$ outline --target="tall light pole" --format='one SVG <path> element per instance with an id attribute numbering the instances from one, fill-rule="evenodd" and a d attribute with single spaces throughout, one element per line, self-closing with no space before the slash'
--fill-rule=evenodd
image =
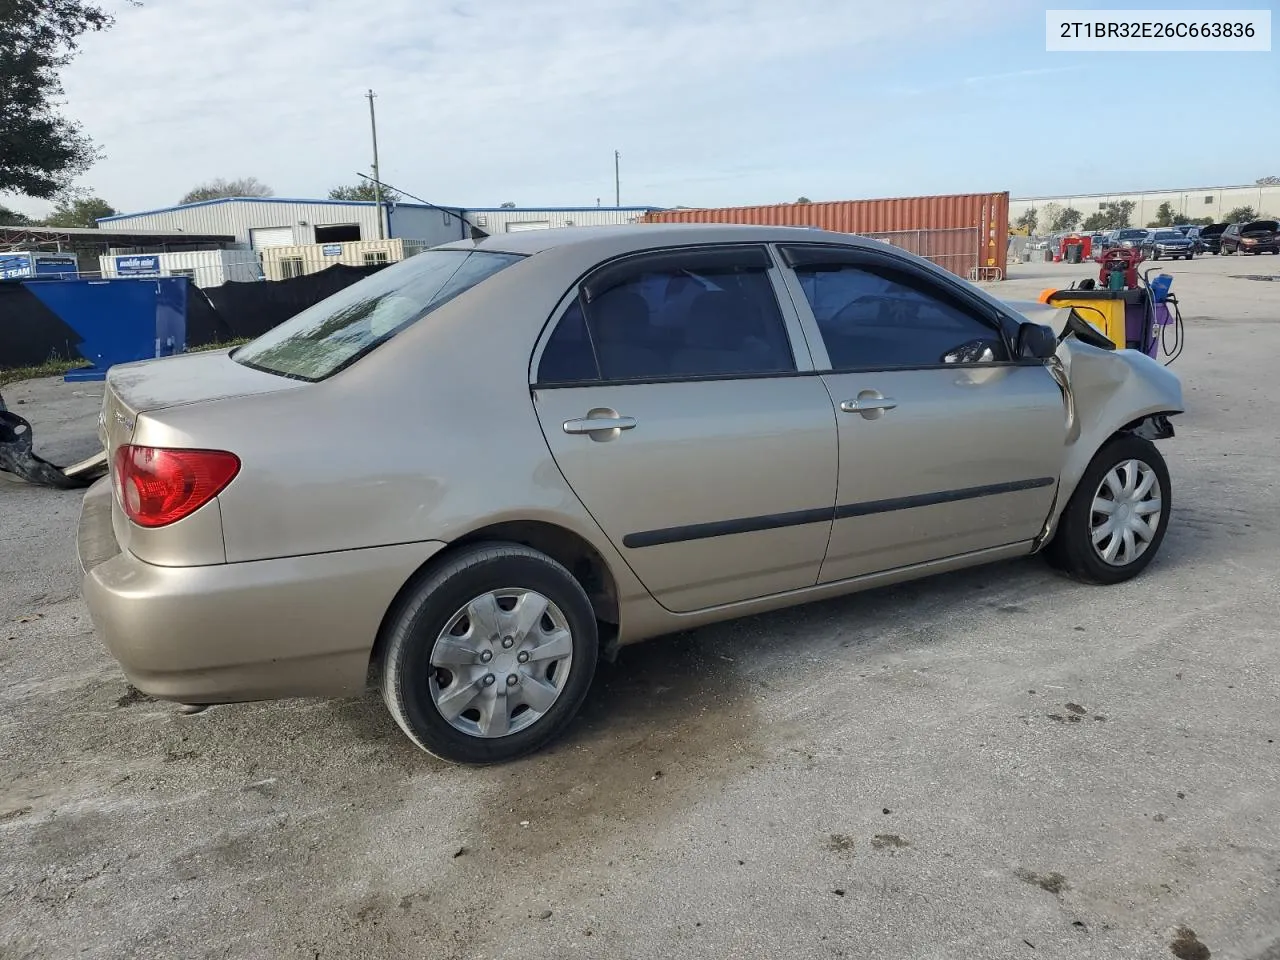
<path id="1" fill-rule="evenodd" d="M 365 96 L 369 102 L 372 140 L 373 158 L 372 170 L 373 174 L 376 210 L 378 225 L 378 239 L 386 239 L 383 216 L 377 141 L 376 120 L 374 103 L 375 93 L 370 88 Z"/>
<path id="2" fill-rule="evenodd" d="M 615 206 L 620 208 L 620 155 L 619 151 L 615 150 Z"/>

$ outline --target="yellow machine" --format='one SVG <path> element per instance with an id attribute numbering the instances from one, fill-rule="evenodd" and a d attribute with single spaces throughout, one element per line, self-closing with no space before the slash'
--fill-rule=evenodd
<path id="1" fill-rule="evenodd" d="M 1126 310 L 1142 305 L 1145 291 L 1138 289 L 1116 291 L 1101 289 L 1069 289 L 1061 290 L 1047 289 L 1040 294 L 1039 301 L 1055 307 L 1073 307 L 1079 316 L 1103 333 L 1118 349 L 1126 348 Z"/>

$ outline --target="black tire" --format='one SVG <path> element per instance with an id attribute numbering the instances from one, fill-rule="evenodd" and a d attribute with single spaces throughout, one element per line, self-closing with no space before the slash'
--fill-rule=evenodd
<path id="1" fill-rule="evenodd" d="M 1168 527 L 1171 503 L 1170 481 L 1166 463 L 1154 443 L 1130 434 L 1120 434 L 1108 441 L 1097 453 L 1082 477 L 1060 518 L 1053 538 L 1043 551 L 1046 560 L 1054 567 L 1076 580 L 1089 584 L 1108 585 L 1128 581 L 1142 572 L 1158 552 Z M 1147 548 L 1132 561 L 1122 566 L 1108 563 L 1099 555 L 1092 542 L 1091 525 L 1094 498 L 1107 473 L 1119 464 L 1132 459 L 1142 461 L 1155 472 L 1160 490 L 1161 507 L 1157 529 Z"/>
<path id="2" fill-rule="evenodd" d="M 461 548 L 428 572 L 406 592 L 389 615 L 379 668 L 381 694 L 394 719 L 413 742 L 432 755 L 454 763 L 482 765 L 508 761 L 539 749 L 560 735 L 577 713 L 592 683 L 598 659 L 598 628 L 588 596 L 579 582 L 559 563 L 540 552 L 516 543 L 488 542 Z M 436 639 L 454 615 L 477 596 L 509 588 L 534 590 L 552 602 L 564 616 L 572 637 L 572 658 L 567 681 L 544 715 L 520 731 L 489 739 L 457 730 L 438 710 L 429 687 L 436 670 L 430 663 Z"/>

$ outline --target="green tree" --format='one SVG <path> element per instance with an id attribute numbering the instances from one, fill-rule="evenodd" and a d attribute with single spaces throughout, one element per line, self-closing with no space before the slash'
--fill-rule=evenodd
<path id="1" fill-rule="evenodd" d="M 1242 206 L 1233 209 L 1225 215 L 1224 220 L 1227 223 L 1247 223 L 1259 218 L 1252 206 Z"/>
<path id="2" fill-rule="evenodd" d="M 99 197 L 93 196 L 84 191 L 69 191 L 56 201 L 53 213 L 40 223 L 45 226 L 58 227 L 81 227 L 94 228 L 98 218 L 114 215 L 117 211 L 108 203 Z"/>
<path id="3" fill-rule="evenodd" d="M 1171 203 L 1166 201 L 1161 203 L 1157 208 L 1155 220 L 1147 224 L 1150 227 L 1169 227 L 1179 222 L 1175 214 Z"/>
<path id="4" fill-rule="evenodd" d="M 1067 207 L 1060 212 L 1051 228 L 1052 232 L 1069 231 L 1075 230 L 1082 220 L 1082 214 L 1076 209 L 1071 207 Z"/>
<path id="5" fill-rule="evenodd" d="M 1038 225 L 1038 213 L 1036 207 L 1030 207 L 1019 216 L 1015 221 L 1014 226 L 1020 229 L 1025 229 L 1029 235 L 1034 235 Z"/>
<path id="6" fill-rule="evenodd" d="M 1136 205 L 1134 201 L 1127 200 L 1118 202 L 1107 202 L 1102 205 L 1100 210 L 1085 220 L 1084 228 L 1090 230 L 1119 229 L 1131 226 L 1131 216 Z"/>
<path id="7" fill-rule="evenodd" d="M 229 197 L 270 197 L 274 195 L 274 190 L 252 177 L 231 180 L 217 178 L 198 185 L 187 192 L 179 202 L 183 204 Z"/>
<path id="8" fill-rule="evenodd" d="M 52 198 L 97 158 L 96 148 L 77 122 L 60 114 L 59 101 L 64 92 L 58 73 L 73 60 L 82 34 L 108 29 L 114 18 L 96 5 L 78 0 L 0 0 L 0 192 L 10 191 L 32 197 Z"/>
<path id="9" fill-rule="evenodd" d="M 27 225 L 31 223 L 30 219 L 24 215 L 0 204 L 0 226 L 20 226 Z"/>
<path id="10" fill-rule="evenodd" d="M 801 195 L 795 202 L 798 204 L 808 204 L 812 202 L 807 196 Z"/>
<path id="11" fill-rule="evenodd" d="M 329 199 L 338 200 L 372 202 L 376 200 L 374 185 L 368 181 L 363 181 L 358 184 L 339 186 L 331 189 L 328 195 Z M 382 200 L 387 203 L 398 203 L 401 199 L 401 194 L 383 186 L 381 193 Z"/>

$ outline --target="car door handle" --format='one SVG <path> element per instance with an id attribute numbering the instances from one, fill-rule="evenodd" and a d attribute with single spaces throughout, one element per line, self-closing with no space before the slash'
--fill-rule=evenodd
<path id="1" fill-rule="evenodd" d="M 882 397 L 878 398 L 862 398 L 843 401 L 840 405 L 841 411 L 847 413 L 864 413 L 870 411 L 883 411 L 895 409 L 898 403 L 891 398 Z"/>
<path id="2" fill-rule="evenodd" d="M 628 416 L 600 417 L 589 416 L 585 418 L 568 420 L 563 423 L 563 431 L 570 435 L 591 434 L 616 430 L 630 430 L 637 426 L 637 419 Z"/>

